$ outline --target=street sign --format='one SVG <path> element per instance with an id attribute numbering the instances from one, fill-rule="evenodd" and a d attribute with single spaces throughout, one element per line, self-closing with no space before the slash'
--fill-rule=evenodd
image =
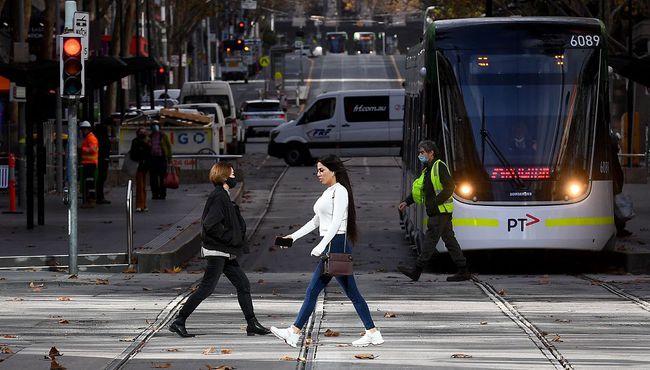
<path id="1" fill-rule="evenodd" d="M 259 60 L 259 62 L 260 66 L 264 68 L 270 65 L 270 58 L 267 56 L 262 56 Z"/>
<path id="2" fill-rule="evenodd" d="M 170 63 L 169 66 L 172 67 L 179 67 L 179 56 L 177 55 L 171 55 L 170 59 Z"/>
<path id="3" fill-rule="evenodd" d="M 275 71 L 274 78 L 276 80 L 282 80 L 283 76 L 281 72 L 277 71 L 276 73 Z"/>
<path id="4" fill-rule="evenodd" d="M 88 51 L 89 13 L 87 12 L 75 12 L 73 18 L 73 32 L 77 34 L 82 36 L 83 56 L 84 60 L 88 60 Z"/>
<path id="5" fill-rule="evenodd" d="M 9 101 L 12 102 L 26 102 L 26 88 L 23 86 L 17 86 L 14 82 L 10 82 L 10 90 Z"/>
<path id="6" fill-rule="evenodd" d="M 255 0 L 242 0 L 241 3 L 241 9 L 245 9 L 254 10 L 257 8 L 257 1 Z"/>

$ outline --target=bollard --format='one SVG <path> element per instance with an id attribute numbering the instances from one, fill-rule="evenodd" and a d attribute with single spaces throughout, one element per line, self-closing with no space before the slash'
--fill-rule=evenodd
<path id="1" fill-rule="evenodd" d="M 16 210 L 16 182 L 15 173 L 16 159 L 14 154 L 10 153 L 8 157 L 9 178 L 8 181 L 9 205 L 9 210 L 2 213 L 9 214 L 16 214 L 23 213 Z"/>

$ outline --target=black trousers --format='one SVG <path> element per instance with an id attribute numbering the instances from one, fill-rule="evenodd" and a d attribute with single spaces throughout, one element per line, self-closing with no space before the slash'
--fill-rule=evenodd
<path id="1" fill-rule="evenodd" d="M 166 195 L 166 189 L 163 183 L 163 181 L 167 171 L 167 160 L 163 157 L 152 157 L 149 175 L 150 177 L 150 185 L 152 193 L 152 198 L 157 199 L 165 199 Z"/>
<path id="2" fill-rule="evenodd" d="M 103 158 L 105 159 L 100 158 L 98 162 L 98 171 L 96 189 L 96 196 L 97 200 L 105 200 L 104 193 L 104 184 L 107 178 L 107 174 L 109 165 L 109 158 Z"/>
<path id="3" fill-rule="evenodd" d="M 193 292 L 179 312 L 179 316 L 185 319 L 190 316 L 197 306 L 213 292 L 222 273 L 228 278 L 237 291 L 237 295 L 240 307 L 247 321 L 255 317 L 253 307 L 250 291 L 250 284 L 248 279 L 236 260 L 225 257 L 207 257 L 207 267 L 201 282 L 197 290 Z"/>
<path id="4" fill-rule="evenodd" d="M 96 200 L 95 176 L 96 164 L 82 164 L 83 172 L 83 178 L 82 180 L 84 185 L 83 200 L 85 202 L 92 200 Z"/>
<path id="5" fill-rule="evenodd" d="M 441 237 L 453 261 L 459 269 L 468 267 L 460 246 L 455 236 L 453 229 L 451 213 L 442 213 L 440 214 L 435 214 L 429 217 L 427 230 L 425 234 L 425 239 L 416 263 L 417 267 L 424 268 L 435 253 L 436 245 Z"/>

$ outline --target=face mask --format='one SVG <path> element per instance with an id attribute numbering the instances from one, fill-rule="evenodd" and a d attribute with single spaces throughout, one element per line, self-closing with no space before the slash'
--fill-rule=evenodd
<path id="1" fill-rule="evenodd" d="M 225 184 L 227 184 L 230 189 L 235 188 L 236 184 L 237 186 L 237 180 L 236 182 L 235 178 L 230 178 L 230 177 L 226 179 Z"/>
<path id="2" fill-rule="evenodd" d="M 424 164 L 428 162 L 428 159 L 426 155 L 422 154 L 420 154 L 419 156 L 418 154 L 418 158 L 420 162 Z"/>

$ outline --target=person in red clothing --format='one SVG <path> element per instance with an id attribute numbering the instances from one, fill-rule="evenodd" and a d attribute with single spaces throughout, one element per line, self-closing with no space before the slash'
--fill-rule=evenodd
<path id="1" fill-rule="evenodd" d="M 84 138 L 81 147 L 80 160 L 82 165 L 84 186 L 83 201 L 81 208 L 94 208 L 96 200 L 95 177 L 95 172 L 97 167 L 99 154 L 99 146 L 97 138 L 92 132 L 92 125 L 87 121 L 82 121 L 80 124 L 80 128 Z"/>

